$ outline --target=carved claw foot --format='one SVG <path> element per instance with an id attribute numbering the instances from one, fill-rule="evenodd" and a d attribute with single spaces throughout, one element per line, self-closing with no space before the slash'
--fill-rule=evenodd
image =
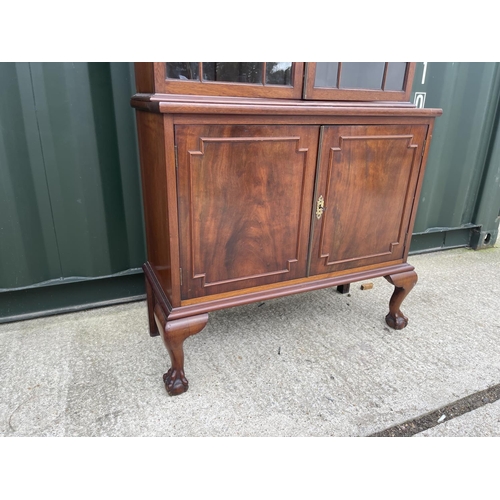
<path id="1" fill-rule="evenodd" d="M 408 323 L 408 318 L 403 315 L 403 314 L 395 316 L 395 317 L 390 314 L 392 313 L 388 313 L 385 318 L 387 324 L 392 328 L 398 330 L 402 329 L 406 327 Z"/>
<path id="2" fill-rule="evenodd" d="M 187 391 L 189 386 L 183 370 L 175 370 L 171 367 L 163 376 L 163 380 L 167 393 L 171 396 L 179 395 Z"/>
<path id="3" fill-rule="evenodd" d="M 163 380 L 168 394 L 172 396 L 182 394 L 188 390 L 188 382 L 184 372 L 184 358 L 183 343 L 186 338 L 200 332 L 204 327 L 208 320 L 208 314 L 205 313 L 195 316 L 171 320 L 170 322 L 160 306 L 157 303 L 154 312 L 155 320 L 157 321 L 159 330 L 170 357 L 171 363 L 171 368 L 163 376 Z"/>
<path id="4" fill-rule="evenodd" d="M 389 307 L 390 310 L 385 319 L 387 324 L 392 328 L 398 330 L 405 328 L 408 323 L 408 318 L 401 312 L 400 308 L 401 304 L 417 282 L 418 277 L 415 271 L 409 271 L 399 274 L 384 276 L 388 281 L 395 286 L 395 289 L 390 300 Z"/>

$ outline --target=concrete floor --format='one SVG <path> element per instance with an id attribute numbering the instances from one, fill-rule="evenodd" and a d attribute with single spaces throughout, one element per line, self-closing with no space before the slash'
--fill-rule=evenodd
<path id="1" fill-rule="evenodd" d="M 409 318 L 409 326 L 401 331 L 390 330 L 384 321 L 393 287 L 382 278 L 375 279 L 371 290 L 360 290 L 360 283 L 351 285 L 350 297 L 327 289 L 212 313 L 205 330 L 185 342 L 186 374 L 190 382 L 189 392 L 177 397 L 167 396 L 161 379 L 170 362 L 160 337 L 150 338 L 147 332 L 146 303 L 142 302 L 16 323 L 0 325 L 0 436 L 366 436 L 426 413 L 500 383 L 500 246 L 477 252 L 465 248 L 410 257 L 420 280 L 403 304 L 402 310 Z M 418 436 L 500 436 L 500 402 L 495 402 L 422 432 Z"/>

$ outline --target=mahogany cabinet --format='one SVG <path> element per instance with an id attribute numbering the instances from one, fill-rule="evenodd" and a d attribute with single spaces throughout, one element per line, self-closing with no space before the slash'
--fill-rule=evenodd
<path id="1" fill-rule="evenodd" d="M 210 311 L 331 286 L 345 292 L 352 282 L 383 276 L 395 286 L 385 321 L 394 329 L 404 328 L 408 321 L 399 307 L 418 279 L 413 267 L 406 262 L 434 121 L 442 110 L 416 108 L 409 102 L 396 100 L 410 94 L 413 63 L 367 63 L 366 76 L 362 63 L 136 63 L 137 94 L 131 98 L 137 117 L 148 255 L 145 270 L 150 334 L 161 334 L 173 364 L 163 378 L 169 395 L 181 394 L 189 388 L 184 372 L 183 340 L 204 329 Z"/>

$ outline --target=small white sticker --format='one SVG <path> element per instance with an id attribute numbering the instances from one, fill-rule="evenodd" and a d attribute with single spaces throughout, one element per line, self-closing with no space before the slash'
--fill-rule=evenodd
<path id="1" fill-rule="evenodd" d="M 414 104 L 415 104 L 417 108 L 425 108 L 426 92 L 415 92 L 414 99 Z"/>
<path id="2" fill-rule="evenodd" d="M 423 67 L 422 82 L 421 80 L 422 85 L 425 84 L 426 75 L 427 69 L 427 62 L 423 62 Z"/>

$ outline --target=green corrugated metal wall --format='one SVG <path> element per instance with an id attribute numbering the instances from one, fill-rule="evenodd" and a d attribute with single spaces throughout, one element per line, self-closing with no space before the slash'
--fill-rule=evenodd
<path id="1" fill-rule="evenodd" d="M 40 288 L 38 294 L 25 288 L 43 285 L 59 285 L 99 278 L 85 302 L 105 302 L 122 298 L 133 297 L 144 294 L 140 267 L 146 257 L 134 112 L 129 103 L 134 91 L 133 64 L 126 63 L 1 63 L 0 70 L 0 293 L 0 318 L 12 318 L 22 314 L 36 314 L 37 310 L 78 308 L 82 299 L 73 294 L 66 297 L 62 289 Z M 110 291 L 100 279 L 120 274 L 121 289 Z M 131 276 L 125 287 L 123 274 Z"/>
<path id="2" fill-rule="evenodd" d="M 134 112 L 128 103 L 134 89 L 133 63 L 0 63 L 0 322 L 140 298 L 144 293 L 141 266 L 145 259 L 144 233 Z M 492 244 L 497 235 L 500 204 L 500 132 L 499 127 L 500 63 L 418 63 L 413 91 L 426 93 L 425 107 L 442 107 L 445 113 L 437 120 L 412 243 L 412 252 L 469 245 L 480 248 Z"/>
<path id="3" fill-rule="evenodd" d="M 412 252 L 471 245 L 476 248 L 493 244 L 498 233 L 498 219 L 500 207 L 500 131 L 498 127 L 500 88 L 500 63 L 486 63 L 449 62 L 445 63 L 418 63 L 413 86 L 413 95 L 417 92 L 426 92 L 425 107 L 443 108 L 443 115 L 437 118 L 415 225 L 411 248 Z"/>

